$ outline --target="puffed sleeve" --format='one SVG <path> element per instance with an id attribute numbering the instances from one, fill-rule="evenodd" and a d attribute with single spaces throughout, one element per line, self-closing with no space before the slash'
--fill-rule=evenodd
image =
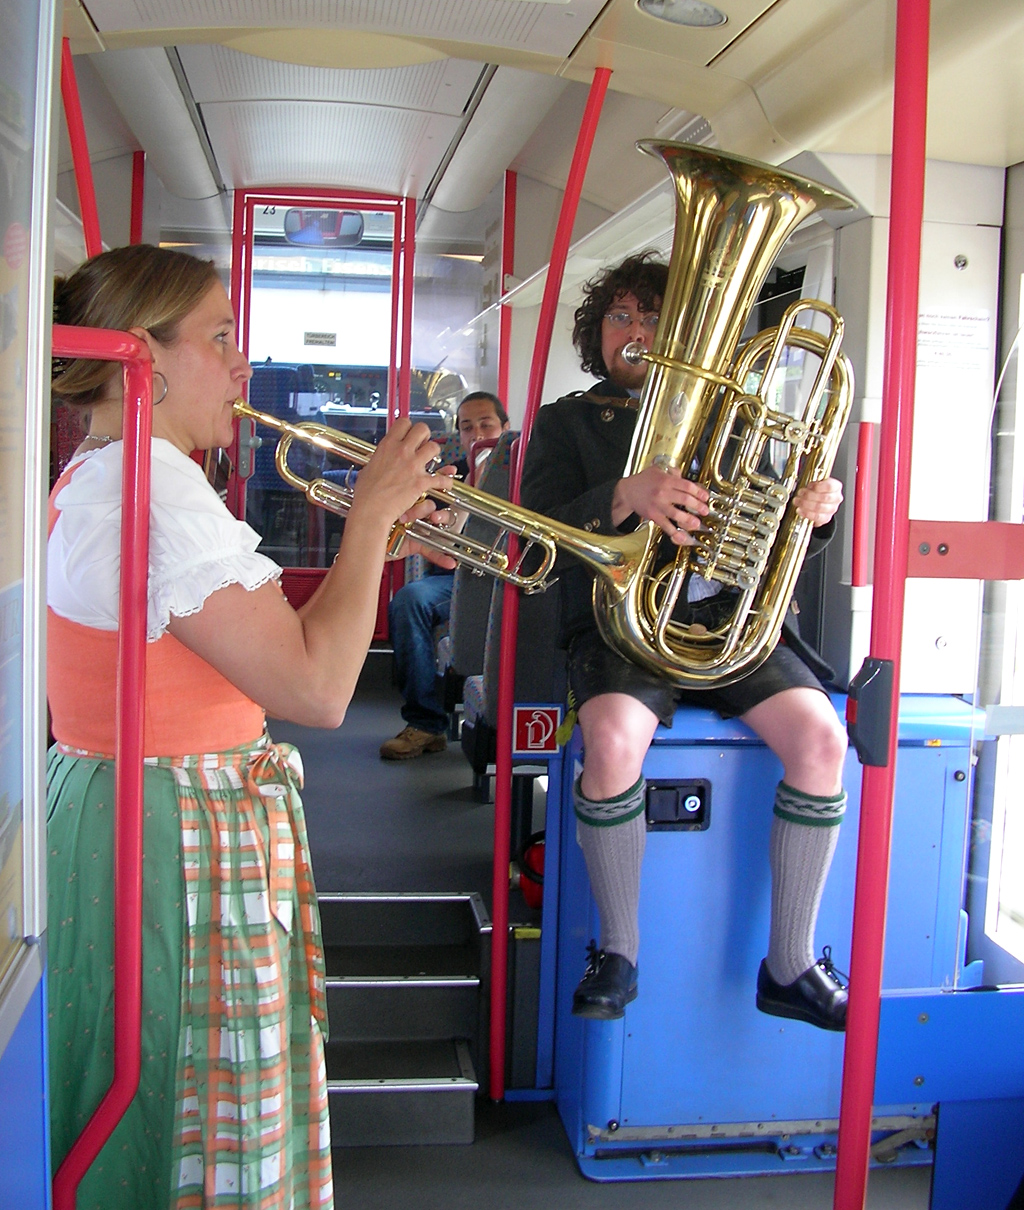
<path id="1" fill-rule="evenodd" d="M 210 594 L 235 582 L 252 591 L 280 575 L 279 565 L 255 551 L 261 538 L 251 527 L 231 515 L 196 463 L 163 439 L 153 439 L 147 637 L 152 642 L 164 635 L 171 617 L 183 617 L 200 611 Z M 107 630 L 117 629 L 120 562 L 120 491 L 122 443 L 118 442 L 89 456 L 54 501 L 59 514 L 48 544 L 48 603 L 58 614 L 84 625 Z"/>

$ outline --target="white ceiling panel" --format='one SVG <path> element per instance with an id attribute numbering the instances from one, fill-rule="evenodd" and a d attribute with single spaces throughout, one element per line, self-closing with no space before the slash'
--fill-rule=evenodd
<path id="1" fill-rule="evenodd" d="M 603 6 L 603 0 L 570 0 L 566 3 L 545 3 L 534 0 L 88 0 L 90 15 L 100 31 L 251 28 L 293 28 L 326 26 L 405 36 L 463 41 L 563 57 L 569 54 Z"/>
<path id="2" fill-rule="evenodd" d="M 375 106 L 286 101 L 250 103 L 244 102 L 213 103 L 202 106 L 202 113 L 225 183 L 236 188 L 286 184 L 375 189 L 397 194 L 421 195 L 460 123 L 455 117 Z"/>
<path id="3" fill-rule="evenodd" d="M 256 100 L 304 100 L 390 106 L 456 116 L 463 112 L 483 65 L 461 60 L 443 59 L 411 67 L 347 70 L 304 66 L 256 57 L 216 44 L 179 46 L 179 53 L 194 98 L 198 104 Z"/>

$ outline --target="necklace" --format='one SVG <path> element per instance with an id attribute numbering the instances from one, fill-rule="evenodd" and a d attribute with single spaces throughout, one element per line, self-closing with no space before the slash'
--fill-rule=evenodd
<path id="1" fill-rule="evenodd" d="M 112 435 L 107 435 L 87 434 L 85 440 L 93 441 L 102 445 L 105 445 L 119 439 Z"/>

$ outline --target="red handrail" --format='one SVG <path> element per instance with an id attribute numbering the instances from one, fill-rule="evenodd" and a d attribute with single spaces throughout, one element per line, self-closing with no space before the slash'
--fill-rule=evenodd
<path id="1" fill-rule="evenodd" d="M 84 122 L 69 39 L 65 37 L 62 43 L 61 70 L 61 89 L 63 105 L 73 160 L 74 176 L 78 193 L 86 254 L 91 257 L 102 252 L 101 233 Z"/>
<path id="2" fill-rule="evenodd" d="M 509 364 L 511 345 L 511 330 L 512 316 L 508 306 L 501 305 L 500 301 L 506 291 L 506 279 L 514 274 L 517 185 L 517 174 L 509 169 L 505 171 L 503 189 L 502 224 L 498 314 L 499 327 L 498 364 L 497 371 L 498 395 L 507 409 L 509 384 Z"/>
<path id="3" fill-rule="evenodd" d="M 911 445 L 916 368 L 917 325 L 926 140 L 930 0 L 897 0 L 893 133 L 886 329 L 870 655 L 893 662 L 892 730 L 886 766 L 864 766 L 857 862 L 850 982 L 834 1203 L 835 1210 L 863 1210 L 866 1194 L 877 1051 L 896 750 L 902 632 L 907 561 Z"/>
<path id="4" fill-rule="evenodd" d="M 863 420 L 859 426 L 853 509 L 852 555 L 851 584 L 856 587 L 867 586 L 868 580 L 870 547 L 869 542 L 871 511 L 871 490 L 875 424 Z"/>
<path id="5" fill-rule="evenodd" d="M 74 1210 L 78 1184 L 123 1116 L 138 1089 L 141 1066 L 143 779 L 145 687 L 152 409 L 151 357 L 146 343 L 125 332 L 54 325 L 53 356 L 122 362 L 124 379 L 121 558 L 116 707 L 114 897 L 114 1075 L 110 1088 L 58 1169 L 53 1182 L 53 1210 Z"/>
<path id="6" fill-rule="evenodd" d="M 142 149 L 133 153 L 130 217 L 130 230 L 129 243 L 136 246 L 142 242 L 143 228 L 143 217 L 145 194 L 145 167 L 146 153 Z"/>
<path id="7" fill-rule="evenodd" d="M 518 590 L 506 583 L 503 587 L 503 610 L 500 643 L 492 896 L 492 957 L 490 1003 L 490 1096 L 494 1101 L 504 1098 L 505 1060 L 512 759 L 512 722 L 518 626 Z M 563 198 L 542 300 L 518 452 L 510 467 L 510 500 L 519 502 L 522 463 L 530 430 L 540 402 L 560 290 L 578 203 L 611 71 L 608 67 L 595 69 Z M 516 558 L 516 537 L 509 535 L 509 562 Z"/>

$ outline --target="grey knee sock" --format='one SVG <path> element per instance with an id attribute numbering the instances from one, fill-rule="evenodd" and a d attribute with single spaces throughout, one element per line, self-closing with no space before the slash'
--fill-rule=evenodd
<path id="1" fill-rule="evenodd" d="M 636 965 L 639 945 L 638 915 L 640 874 L 646 839 L 645 797 L 646 783 L 643 777 L 622 795 L 606 800 L 589 800 L 581 794 L 579 778 L 574 787 L 574 802 L 577 819 L 577 837 L 583 851 L 592 890 L 599 911 L 601 927 L 600 948 L 624 956 L 632 965 Z"/>
<path id="2" fill-rule="evenodd" d="M 820 901 L 838 837 L 839 827 L 846 805 L 847 797 L 844 791 L 833 797 L 815 797 L 793 789 L 784 782 L 780 782 L 776 794 L 770 844 L 770 862 L 772 877 L 771 922 L 767 966 L 772 977 L 780 984 L 790 984 L 815 963 L 814 932 Z"/>

